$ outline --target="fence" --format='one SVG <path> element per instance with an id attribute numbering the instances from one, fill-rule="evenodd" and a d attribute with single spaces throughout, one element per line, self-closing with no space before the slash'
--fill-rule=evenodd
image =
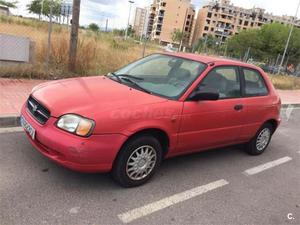
<path id="1" fill-rule="evenodd" d="M 162 50 L 155 43 L 147 42 L 147 48 L 138 39 L 131 38 L 124 41 L 124 30 L 113 30 L 106 27 L 104 31 L 100 31 L 95 21 L 96 26 L 91 26 L 88 28 L 81 27 L 79 30 L 79 38 L 75 73 L 71 73 L 68 69 L 70 33 L 70 28 L 67 22 L 70 21 L 68 9 L 64 9 L 68 11 L 63 17 L 57 16 L 53 17 L 53 24 L 50 42 L 50 48 L 48 48 L 48 37 L 49 25 L 47 17 L 41 18 L 46 21 L 42 21 L 37 18 L 24 18 L 11 15 L 0 15 L 0 32 L 1 36 L 0 41 L 0 76 L 4 77 L 23 77 L 49 79 L 63 78 L 72 76 L 93 75 L 105 74 L 116 70 L 122 66 L 136 59 L 148 54 Z M 237 59 L 246 61 L 256 64 L 271 73 L 277 73 L 281 55 L 272 57 L 265 65 L 259 62 L 252 53 L 252 49 L 245 46 L 245 49 Z M 196 51 L 203 54 L 211 54 L 231 58 L 230 52 L 227 49 L 226 43 L 221 44 L 216 42 L 212 43 L 206 41 L 205 45 L 193 47 L 192 51 Z M 300 76 L 300 65 L 290 66 L 288 57 L 281 72 Z M 286 70 L 289 65 L 289 71 Z M 6 41 L 8 36 L 9 42 Z"/>

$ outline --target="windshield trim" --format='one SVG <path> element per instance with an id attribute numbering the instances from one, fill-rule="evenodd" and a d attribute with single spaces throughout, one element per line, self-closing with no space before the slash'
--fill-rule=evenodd
<path id="1" fill-rule="evenodd" d="M 195 77 L 185 89 L 183 89 L 181 93 L 180 93 L 176 96 L 172 97 L 164 95 L 152 91 L 148 91 L 152 93 L 147 93 L 148 94 L 153 95 L 164 98 L 170 100 L 179 100 L 193 84 L 207 68 L 208 66 L 209 65 L 203 62 L 191 59 L 181 56 L 171 55 L 163 53 L 153 53 L 143 57 L 124 66 L 126 66 L 130 65 L 130 64 L 145 58 L 154 55 L 160 55 L 167 56 L 171 57 L 178 58 L 195 62 L 203 65 L 204 67 L 200 74 L 196 75 Z M 147 92 L 145 92 L 138 88 L 133 85 L 129 85 L 126 81 L 126 83 L 123 82 L 119 84 L 121 84 L 125 85 L 136 90 L 146 93 Z M 110 77 L 111 80 L 115 80 L 113 81 L 120 83 L 116 80 L 111 78 L 113 78 L 114 77 Z M 117 71 L 123 68 L 123 67 L 117 70 Z"/>

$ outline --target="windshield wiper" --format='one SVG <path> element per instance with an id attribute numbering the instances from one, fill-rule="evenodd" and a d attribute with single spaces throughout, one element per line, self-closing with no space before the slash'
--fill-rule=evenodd
<path id="1" fill-rule="evenodd" d="M 122 79 L 117 75 L 115 73 L 111 72 L 112 73 L 109 73 L 105 76 L 112 76 L 116 78 L 117 78 L 118 82 L 121 83 L 122 83 Z"/>
<path id="2" fill-rule="evenodd" d="M 121 75 L 121 79 L 134 85 L 134 86 L 142 91 L 143 91 L 149 94 L 152 94 L 152 92 L 140 86 L 140 85 L 129 78 L 122 76 Z"/>
<path id="3" fill-rule="evenodd" d="M 137 80 L 141 80 L 140 81 L 144 80 L 144 78 L 138 77 L 132 75 L 126 74 L 119 74 L 115 76 L 130 78 Z"/>

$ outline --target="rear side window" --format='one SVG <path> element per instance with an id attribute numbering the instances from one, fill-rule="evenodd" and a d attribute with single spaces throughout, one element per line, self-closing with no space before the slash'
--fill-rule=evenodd
<path id="1" fill-rule="evenodd" d="M 205 78 L 201 82 L 198 88 L 199 91 L 208 92 L 212 91 L 214 92 L 218 92 L 220 96 L 220 99 L 236 98 L 241 97 L 240 86 L 240 82 L 238 69 L 235 67 L 217 67 L 208 73 Z"/>
<path id="2" fill-rule="evenodd" d="M 245 81 L 245 95 L 249 97 L 256 96 L 263 96 L 268 95 L 268 90 L 266 86 L 265 82 L 262 76 L 258 71 L 250 69 L 243 68 L 243 70 Z"/>

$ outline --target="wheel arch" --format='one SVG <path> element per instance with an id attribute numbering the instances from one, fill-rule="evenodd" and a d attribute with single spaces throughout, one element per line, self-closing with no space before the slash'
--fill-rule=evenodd
<path id="1" fill-rule="evenodd" d="M 263 125 L 269 123 L 267 124 L 271 124 L 273 128 L 273 134 L 275 132 L 279 124 L 277 120 L 275 119 L 268 119 L 270 120 L 266 120 L 263 124 Z"/>
<path id="2" fill-rule="evenodd" d="M 125 145 L 131 140 L 140 136 L 146 135 L 150 135 L 156 138 L 160 143 L 162 147 L 163 153 L 162 151 L 162 155 L 163 159 L 167 154 L 169 149 L 170 144 L 170 140 L 169 136 L 165 130 L 158 128 L 145 128 L 135 132 L 129 136 L 128 137 L 121 146 L 116 157 L 115 156 L 114 164 L 116 160 L 124 145 Z"/>

